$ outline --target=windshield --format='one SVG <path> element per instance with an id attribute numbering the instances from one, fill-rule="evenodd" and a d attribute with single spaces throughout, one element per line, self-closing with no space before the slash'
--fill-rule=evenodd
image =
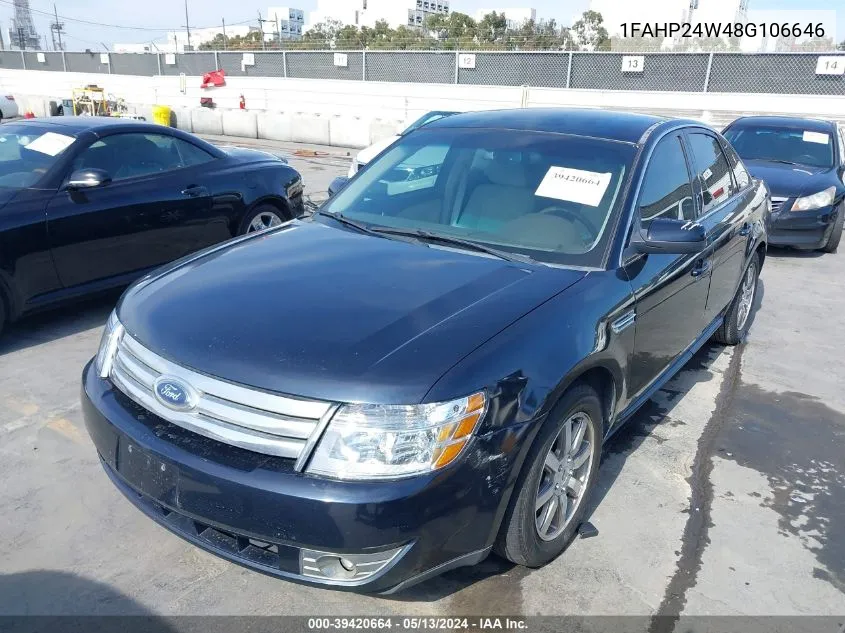
<path id="1" fill-rule="evenodd" d="M 47 126 L 12 124 L 7 123 L 0 126 L 0 187 L 9 188 L 24 188 L 34 186 L 57 161 L 60 154 L 64 151 L 77 139 L 73 136 L 55 132 L 56 126 Z"/>
<path id="2" fill-rule="evenodd" d="M 455 112 L 436 111 L 430 112 L 418 119 L 404 130 L 401 135 L 406 135 L 430 123 L 449 116 L 456 114 Z"/>
<path id="3" fill-rule="evenodd" d="M 818 167 L 832 167 L 834 158 L 833 137 L 830 133 L 794 128 L 744 125 L 726 130 L 724 135 L 743 159 L 776 161 L 801 164 Z"/>
<path id="4" fill-rule="evenodd" d="M 377 227 L 424 231 L 431 234 L 473 241 L 496 249 L 524 254 L 541 261 L 566 265 L 600 267 L 610 231 L 608 227 L 636 149 L 631 145 L 582 137 L 509 130 L 443 128 L 420 130 L 394 144 L 329 201 L 324 210 Z"/>

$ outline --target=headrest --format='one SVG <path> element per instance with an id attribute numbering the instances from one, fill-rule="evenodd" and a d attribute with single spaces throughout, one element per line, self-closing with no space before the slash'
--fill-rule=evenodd
<path id="1" fill-rule="evenodd" d="M 485 175 L 493 184 L 512 187 L 526 187 L 527 180 L 525 169 L 521 161 L 514 160 L 507 155 L 496 155 L 486 166 L 484 170 Z"/>

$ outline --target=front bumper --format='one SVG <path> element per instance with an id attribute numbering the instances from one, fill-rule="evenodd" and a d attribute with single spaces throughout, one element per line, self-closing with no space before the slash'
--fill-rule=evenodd
<path id="1" fill-rule="evenodd" d="M 84 371 L 81 398 L 86 425 L 106 472 L 118 488 L 143 512 L 178 535 L 215 554 L 264 573 L 301 582 L 369 592 L 393 592 L 452 568 L 481 562 L 491 549 L 509 494 L 517 452 L 504 447 L 514 446 L 518 429 L 501 430 L 478 438 L 457 464 L 435 474 L 388 482 L 341 482 L 295 473 L 292 460 L 261 455 L 196 435 L 150 414 L 96 375 L 90 362 Z M 397 551 L 396 556 L 379 572 L 359 582 L 306 576 L 302 561 L 311 551 L 358 555 Z"/>
<path id="2" fill-rule="evenodd" d="M 788 198 L 781 204 L 779 210 L 770 217 L 768 229 L 768 244 L 778 246 L 792 246 L 808 249 L 822 248 L 826 243 L 831 230 L 840 210 L 833 205 L 810 211 L 793 212 L 789 210 L 794 202 L 794 198 Z"/>

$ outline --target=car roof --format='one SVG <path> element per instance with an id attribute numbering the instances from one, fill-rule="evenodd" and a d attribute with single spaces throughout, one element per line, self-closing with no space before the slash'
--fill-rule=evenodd
<path id="1" fill-rule="evenodd" d="M 650 115 L 585 108 L 526 108 L 519 109 L 484 111 L 457 114 L 427 124 L 425 128 L 492 128 L 566 134 L 598 138 L 637 144 L 651 128 L 670 119 Z M 700 125 L 699 123 L 690 121 L 679 121 L 684 123 Z"/>
<path id="2" fill-rule="evenodd" d="M 831 121 L 820 119 L 786 116 L 747 116 L 738 119 L 729 125 L 729 127 L 760 126 L 766 126 L 801 129 L 809 131 L 829 132 L 833 128 L 835 128 L 835 123 Z"/>
<path id="3" fill-rule="evenodd" d="M 55 127 L 69 133 L 77 134 L 86 131 L 104 132 L 110 129 L 118 128 L 127 125 L 150 125 L 138 120 L 118 117 L 64 116 L 14 120 L 14 124 L 48 126 Z"/>

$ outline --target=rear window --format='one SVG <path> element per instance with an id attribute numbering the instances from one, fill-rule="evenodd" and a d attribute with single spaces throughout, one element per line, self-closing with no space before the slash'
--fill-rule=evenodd
<path id="1" fill-rule="evenodd" d="M 809 130 L 800 128 L 767 126 L 741 125 L 743 126 L 729 128 L 724 135 L 744 160 L 763 160 L 820 167 L 832 167 L 834 163 L 834 145 L 835 139 L 832 130 L 826 131 Z"/>

